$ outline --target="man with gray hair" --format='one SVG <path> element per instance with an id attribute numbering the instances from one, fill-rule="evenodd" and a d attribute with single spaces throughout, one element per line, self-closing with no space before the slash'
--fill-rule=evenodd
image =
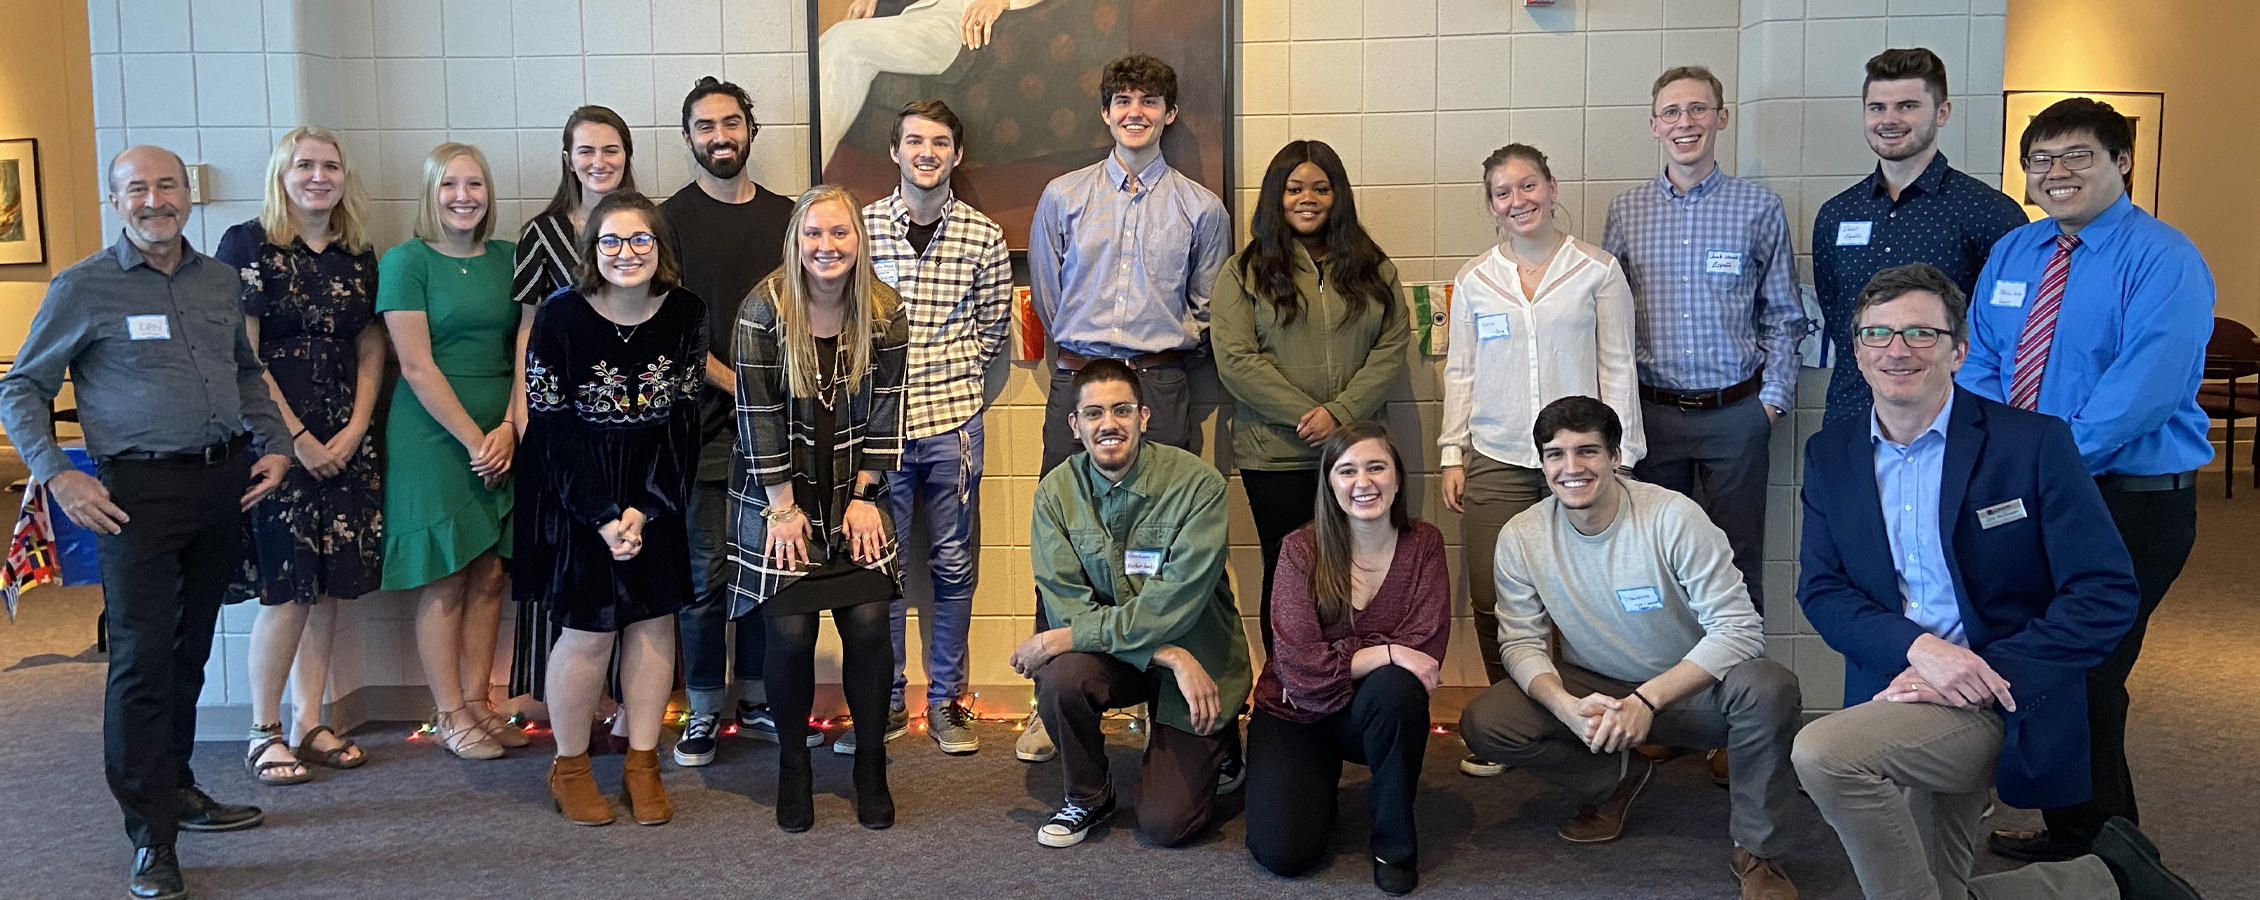
<path id="1" fill-rule="evenodd" d="M 119 153 L 109 167 L 110 204 L 124 223 L 122 239 L 55 276 L 12 368 L 0 380 L 0 422 L 37 479 L 70 520 L 96 533 L 110 647 L 104 716 L 104 768 L 137 851 L 127 886 L 135 898 L 179 898 L 188 895 L 173 847 L 177 831 L 229 831 L 261 824 L 260 809 L 218 803 L 198 789 L 188 763 L 194 746 L 196 711 L 223 591 L 241 560 L 242 512 L 276 488 L 292 460 L 281 452 L 292 442 L 263 378 L 264 370 L 245 329 L 237 271 L 191 248 L 180 232 L 189 204 L 185 166 L 174 153 L 152 146 L 136 146 Z M 51 432 L 51 406 L 69 371 L 88 452 L 98 464 L 100 479 L 76 468 Z"/>

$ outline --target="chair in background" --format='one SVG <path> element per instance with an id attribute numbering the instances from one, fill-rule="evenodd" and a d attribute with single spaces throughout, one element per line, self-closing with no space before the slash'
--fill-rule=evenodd
<path id="1" fill-rule="evenodd" d="M 2211 418 L 2225 421 L 2227 439 L 2223 455 L 2226 497 L 2234 498 L 2234 449 L 2237 419 L 2260 419 L 2260 338 L 2248 327 L 2231 319 L 2216 317 L 2206 356 L 2204 376 L 2197 393 L 2198 402 Z M 2254 487 L 2260 489 L 2260 439 L 2256 439 L 2252 462 Z M 2253 378 L 2251 385 L 2240 384 L 2245 378 Z"/>

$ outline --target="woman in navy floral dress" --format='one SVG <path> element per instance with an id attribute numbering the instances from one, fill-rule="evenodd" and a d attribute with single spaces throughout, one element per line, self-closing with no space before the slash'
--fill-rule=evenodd
<path id="1" fill-rule="evenodd" d="M 245 562 L 229 601 L 259 598 L 263 607 L 253 629 L 248 669 L 253 684 L 254 718 L 246 764 L 254 778 L 268 784 L 299 783 L 312 776 L 307 764 L 349 769 L 365 761 L 359 749 L 320 723 L 337 601 L 377 590 L 381 569 L 382 470 L 371 430 L 384 369 L 385 337 L 373 314 L 377 264 L 366 230 L 365 202 L 334 135 L 318 127 L 302 127 L 285 134 L 272 155 L 261 216 L 228 229 L 216 256 L 242 273 L 247 330 L 268 370 L 267 381 L 293 437 L 297 461 L 269 501 L 254 506 L 246 516 Z M 286 682 L 293 684 L 294 724 L 283 732 L 279 707 Z M 295 753 L 285 734 L 298 738 Z"/>

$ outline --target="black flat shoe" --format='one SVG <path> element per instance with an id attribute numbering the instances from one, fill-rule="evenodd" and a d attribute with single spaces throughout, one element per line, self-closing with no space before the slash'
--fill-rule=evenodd
<path id="1" fill-rule="evenodd" d="M 159 845 L 137 849 L 128 884 L 130 895 L 141 900 L 177 900 L 188 895 L 173 845 Z"/>
<path id="2" fill-rule="evenodd" d="M 813 824 L 812 775 L 808 752 L 805 747 L 796 748 L 788 747 L 780 754 L 777 798 L 775 810 L 776 825 L 786 833 L 799 833 L 808 831 Z"/>
<path id="3" fill-rule="evenodd" d="M 182 806 L 177 825 L 182 830 L 202 832 L 229 831 L 256 827 L 263 822 L 263 811 L 256 806 L 224 804 L 213 799 L 195 786 L 180 788 L 179 793 Z"/>
<path id="4" fill-rule="evenodd" d="M 2203 900 L 2193 886 L 2165 866 L 2155 845 L 2131 823 L 2122 817 L 2113 816 L 2106 824 L 2092 844 L 2092 851 L 2112 871 L 2123 897 L 2133 900 Z"/>
<path id="5" fill-rule="evenodd" d="M 1403 896 L 1417 888 L 1419 879 L 1416 863 L 1394 864 L 1388 863 L 1376 857 L 1374 861 L 1374 883 L 1382 892 L 1391 896 Z"/>
<path id="6" fill-rule="evenodd" d="M 1994 854 L 2005 858 L 2029 862 L 2058 862 L 2073 859 L 2088 853 L 2090 848 L 2084 843 L 2061 838 L 2046 829 L 2036 831 L 1994 830 L 1989 837 L 1988 846 Z"/>
<path id="7" fill-rule="evenodd" d="M 885 749 L 883 745 L 865 751 L 860 749 L 854 761 L 853 778 L 856 795 L 855 803 L 858 821 L 865 829 L 882 830 L 894 825 L 896 811 L 887 780 Z"/>

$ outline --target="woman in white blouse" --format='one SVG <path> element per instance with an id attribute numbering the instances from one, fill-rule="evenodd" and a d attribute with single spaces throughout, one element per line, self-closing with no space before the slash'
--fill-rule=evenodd
<path id="1" fill-rule="evenodd" d="M 1444 376 L 1444 419 L 1440 438 L 1443 502 L 1462 515 L 1464 561 L 1481 653 L 1492 684 L 1506 678 L 1498 651 L 1492 561 L 1497 532 L 1507 520 L 1548 495 L 1531 431 L 1537 413 L 1552 400 L 1571 395 L 1594 396 L 1614 408 L 1624 425 L 1623 450 L 1626 469 L 1645 455 L 1634 362 L 1633 297 L 1619 261 L 1597 247 L 1564 234 L 1554 224 L 1558 189 L 1543 152 L 1519 142 L 1497 149 L 1484 163 L 1487 205 L 1505 239 L 1499 245 L 1467 263 L 1456 276 L 1449 321 L 1449 346 Z M 1491 774 L 1497 769 L 1471 757 L 1462 767 L 1471 774 Z"/>

